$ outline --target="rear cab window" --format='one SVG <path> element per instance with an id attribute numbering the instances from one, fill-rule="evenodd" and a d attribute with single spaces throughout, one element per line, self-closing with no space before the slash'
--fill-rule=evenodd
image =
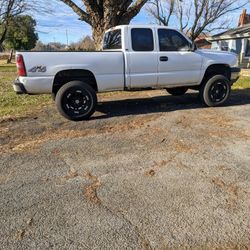
<path id="1" fill-rule="evenodd" d="M 131 31 L 132 47 L 133 51 L 142 52 L 150 51 L 154 51 L 154 38 L 152 29 L 148 28 L 132 28 Z"/>
<path id="2" fill-rule="evenodd" d="M 104 37 L 103 44 L 103 50 L 118 50 L 122 49 L 122 40 L 121 29 L 116 29 L 118 30 L 113 30 L 106 33 Z"/>

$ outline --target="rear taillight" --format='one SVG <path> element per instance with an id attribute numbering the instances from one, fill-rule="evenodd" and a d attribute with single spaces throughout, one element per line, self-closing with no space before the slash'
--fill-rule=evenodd
<path id="1" fill-rule="evenodd" d="M 18 75 L 21 76 L 25 76 L 27 75 L 25 66 L 23 56 L 21 55 L 17 55 L 16 62 L 17 67 L 18 71 Z"/>

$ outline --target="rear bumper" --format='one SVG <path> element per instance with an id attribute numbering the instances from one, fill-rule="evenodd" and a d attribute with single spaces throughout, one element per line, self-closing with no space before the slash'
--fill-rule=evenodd
<path id="1" fill-rule="evenodd" d="M 240 74 L 241 70 L 239 67 L 235 67 L 231 68 L 231 83 L 233 84 L 240 78 Z"/>
<path id="2" fill-rule="evenodd" d="M 27 94 L 27 92 L 23 84 L 17 79 L 13 82 L 13 88 L 17 95 L 18 94 Z"/>
<path id="3" fill-rule="evenodd" d="M 52 92 L 52 90 L 54 78 L 53 76 L 50 76 L 46 77 L 19 77 L 14 81 L 13 86 L 14 89 L 17 94 L 32 94 L 30 95 L 37 94 L 51 94 Z"/>

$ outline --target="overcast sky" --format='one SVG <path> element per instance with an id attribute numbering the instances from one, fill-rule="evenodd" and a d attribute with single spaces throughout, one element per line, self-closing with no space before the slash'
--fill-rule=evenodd
<path id="1" fill-rule="evenodd" d="M 37 31 L 39 35 L 39 39 L 44 43 L 53 42 L 59 42 L 67 44 L 67 37 L 66 33 L 68 33 L 68 37 L 69 43 L 79 41 L 83 37 L 87 35 L 91 35 L 91 29 L 89 25 L 82 21 L 78 21 L 78 16 L 68 7 L 64 4 L 58 1 L 54 0 L 50 2 L 50 6 L 49 6 L 52 10 L 52 14 L 34 14 L 37 22 Z M 132 21 L 132 23 L 141 24 L 147 24 L 154 23 L 154 21 L 145 10 L 142 10 L 140 14 Z M 236 26 L 238 24 L 238 20 L 241 10 L 229 17 L 232 17 L 232 26 Z M 174 26 L 174 20 L 171 26 Z M 76 0 L 77 3 L 82 1 Z"/>

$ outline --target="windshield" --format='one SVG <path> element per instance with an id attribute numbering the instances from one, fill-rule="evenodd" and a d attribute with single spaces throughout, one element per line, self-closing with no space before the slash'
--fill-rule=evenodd
<path id="1" fill-rule="evenodd" d="M 121 35 L 121 31 L 119 28 L 118 30 L 114 30 L 106 33 L 104 37 L 103 48 L 103 50 L 109 50 L 118 49 L 122 49 L 122 42 Z"/>

